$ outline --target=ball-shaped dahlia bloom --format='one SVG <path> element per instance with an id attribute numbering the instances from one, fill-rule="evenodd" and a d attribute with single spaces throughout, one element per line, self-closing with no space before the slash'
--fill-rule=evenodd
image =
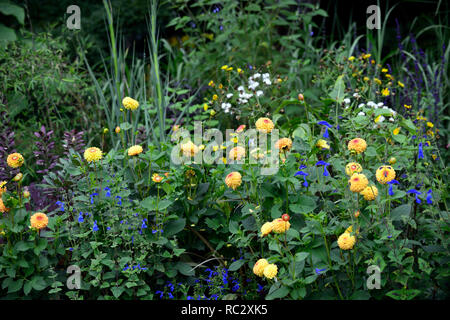
<path id="1" fill-rule="evenodd" d="M 316 144 L 317 147 L 323 149 L 330 149 L 330 146 L 326 140 L 320 139 L 319 139 Z"/>
<path id="2" fill-rule="evenodd" d="M 225 181 L 226 185 L 234 190 L 241 185 L 242 181 L 242 177 L 240 173 L 238 172 L 231 172 L 226 176 Z"/>
<path id="3" fill-rule="evenodd" d="M 356 139 L 352 139 L 348 144 L 348 150 L 352 151 L 353 149 L 357 154 L 361 153 L 365 151 L 367 147 L 367 144 L 365 140 L 360 138 L 354 138 Z"/>
<path id="4" fill-rule="evenodd" d="M 132 110 L 136 110 L 139 106 L 139 102 L 135 100 L 130 97 L 125 97 L 122 101 L 123 106 L 127 109 Z"/>
<path id="5" fill-rule="evenodd" d="M 243 158 L 245 158 L 245 154 L 246 154 L 245 148 L 241 147 L 242 146 L 238 146 L 233 148 L 232 148 L 229 153 L 229 158 L 233 160 L 240 160 Z"/>
<path id="6" fill-rule="evenodd" d="M 48 224 L 48 218 L 46 214 L 38 212 L 31 216 L 30 221 L 31 227 L 39 230 L 45 228 Z"/>
<path id="7" fill-rule="evenodd" d="M 264 118 L 260 118 L 256 121 L 255 125 L 258 131 L 265 133 L 269 133 L 273 130 L 274 126 L 274 125 L 271 119 L 263 117 Z"/>
<path id="8" fill-rule="evenodd" d="M 337 241 L 338 242 L 338 246 L 343 250 L 348 250 L 352 249 L 356 241 L 356 238 L 349 233 L 348 232 L 344 232 L 344 233 L 340 235 Z"/>
<path id="9" fill-rule="evenodd" d="M 274 264 L 268 264 L 264 269 L 263 274 L 266 278 L 270 279 L 274 279 L 272 278 L 276 277 L 278 270 L 277 266 Z"/>
<path id="10" fill-rule="evenodd" d="M 377 169 L 376 174 L 377 181 L 382 184 L 385 184 L 391 181 L 396 178 L 396 173 L 392 166 L 388 166 L 385 165 L 381 166 Z"/>
<path id="11" fill-rule="evenodd" d="M 17 168 L 22 166 L 24 162 L 24 160 L 23 156 L 19 153 L 13 153 L 7 156 L 7 164 L 12 168 Z"/>
<path id="12" fill-rule="evenodd" d="M 289 151 L 292 147 L 292 143 L 293 143 L 291 139 L 289 138 L 281 138 L 276 142 L 275 147 L 281 151 L 279 152 L 285 151 Z"/>
<path id="13" fill-rule="evenodd" d="M 138 145 L 135 145 L 131 147 L 128 150 L 128 156 L 134 156 L 139 154 L 142 153 L 143 149 L 142 146 Z"/>
<path id="14" fill-rule="evenodd" d="M 271 222 L 267 222 L 263 224 L 261 228 L 261 236 L 263 237 L 271 233 L 273 229 L 273 223 Z"/>
<path id="15" fill-rule="evenodd" d="M 188 141 L 187 143 L 181 145 L 180 147 L 182 152 L 184 156 L 189 157 L 193 156 L 198 153 L 199 149 L 192 141 Z"/>
<path id="16" fill-rule="evenodd" d="M 290 223 L 287 221 L 285 221 L 281 218 L 279 218 L 272 221 L 273 228 L 273 232 L 278 233 L 283 233 L 290 229 Z"/>
<path id="17" fill-rule="evenodd" d="M 355 173 L 359 173 L 363 170 L 361 165 L 359 163 L 353 162 L 351 162 L 346 165 L 345 171 L 347 175 L 351 176 Z"/>
<path id="18" fill-rule="evenodd" d="M 9 208 L 5 208 L 7 207 L 5 206 L 3 201 L 1 197 L 0 198 L 0 213 L 5 213 L 9 212 Z"/>
<path id="19" fill-rule="evenodd" d="M 378 195 L 378 190 L 375 186 L 371 185 L 373 186 L 368 186 L 361 191 L 360 194 L 363 195 L 365 200 L 370 201 L 375 200 Z"/>
<path id="20" fill-rule="evenodd" d="M 87 149 L 86 149 L 84 153 L 84 157 L 87 162 L 94 162 L 100 160 L 102 157 L 102 152 L 99 148 L 95 147 L 91 147 Z"/>
<path id="21" fill-rule="evenodd" d="M 269 265 L 268 261 L 265 259 L 259 259 L 255 264 L 253 268 L 253 273 L 258 276 L 261 277 L 263 276 L 263 273 L 266 266 Z"/>
<path id="22" fill-rule="evenodd" d="M 348 181 L 350 185 L 350 189 L 352 192 L 356 192 L 358 193 L 365 189 L 366 188 L 368 184 L 368 180 L 366 176 L 363 174 L 358 173 L 354 173 Z"/>

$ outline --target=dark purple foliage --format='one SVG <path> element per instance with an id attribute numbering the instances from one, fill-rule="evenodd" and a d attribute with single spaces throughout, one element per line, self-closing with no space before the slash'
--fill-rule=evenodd
<path id="1" fill-rule="evenodd" d="M 64 150 L 64 154 L 68 157 L 70 153 L 69 150 L 71 149 L 80 154 L 85 146 L 85 142 L 83 137 L 84 133 L 84 131 L 77 132 L 74 128 L 73 130 L 64 132 L 63 137 L 62 146 Z"/>
<path id="2" fill-rule="evenodd" d="M 44 175 L 48 174 L 56 165 L 59 157 L 54 152 L 55 143 L 52 138 L 53 130 L 49 131 L 46 130 L 45 126 L 42 126 L 39 132 L 34 132 L 34 135 L 38 138 L 35 142 L 37 149 L 33 152 L 36 158 L 36 165 L 41 167 L 41 169 L 37 170 L 37 173 Z"/>

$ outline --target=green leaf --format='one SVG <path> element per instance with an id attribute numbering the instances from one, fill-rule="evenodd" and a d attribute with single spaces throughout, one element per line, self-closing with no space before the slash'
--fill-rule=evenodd
<path id="1" fill-rule="evenodd" d="M 295 261 L 298 262 L 305 260 L 309 255 L 309 253 L 307 252 L 300 252 L 295 255 Z"/>
<path id="2" fill-rule="evenodd" d="M 22 26 L 24 23 L 24 15 L 25 17 L 24 9 L 21 7 L 8 1 L 0 1 L 0 12 L 4 15 L 11 15 L 15 17 Z"/>
<path id="3" fill-rule="evenodd" d="M 39 276 L 34 276 L 31 281 L 33 289 L 40 291 L 46 288 L 47 287 L 47 283 L 45 281 L 43 277 Z"/>
<path id="4" fill-rule="evenodd" d="M 266 296 L 266 300 L 271 300 L 284 298 L 289 292 L 289 288 L 285 286 L 283 286 L 274 290 Z"/>
<path id="5" fill-rule="evenodd" d="M 240 259 L 235 261 L 229 266 L 229 271 L 235 271 L 242 267 L 242 265 L 246 264 L 244 259 Z"/>
<path id="6" fill-rule="evenodd" d="M 303 195 L 302 195 L 298 197 L 299 201 L 295 204 L 292 204 L 289 206 L 291 211 L 295 213 L 309 213 L 313 211 L 316 207 L 315 199 L 311 197 Z"/>
<path id="7" fill-rule="evenodd" d="M 194 276 L 195 274 L 195 270 L 193 270 L 192 266 L 186 263 L 180 262 L 178 262 L 177 265 L 177 270 L 182 274 L 186 276 Z"/>
<path id="8" fill-rule="evenodd" d="M 186 224 L 186 219 L 182 218 L 183 219 L 179 219 L 171 221 L 165 226 L 164 233 L 165 237 L 169 237 L 178 233 L 182 231 L 184 228 Z"/>
<path id="9" fill-rule="evenodd" d="M 8 293 L 11 293 L 19 291 L 22 287 L 23 281 L 23 279 L 20 279 L 16 281 L 12 280 L 9 282 L 8 289 Z"/>
<path id="10" fill-rule="evenodd" d="M 344 94 L 345 86 L 343 79 L 343 75 L 339 75 L 335 83 L 333 91 L 328 95 L 334 100 L 339 103 L 342 103 L 346 94 Z"/>
<path id="11" fill-rule="evenodd" d="M 392 210 L 391 215 L 391 219 L 394 221 L 398 220 L 400 221 L 402 220 L 402 216 L 404 216 L 406 217 L 410 215 L 411 209 L 411 204 L 404 204 Z"/>
<path id="12" fill-rule="evenodd" d="M 121 293 L 122 294 L 125 289 L 122 287 L 112 287 L 111 290 L 113 294 L 116 299 L 120 297 Z"/>

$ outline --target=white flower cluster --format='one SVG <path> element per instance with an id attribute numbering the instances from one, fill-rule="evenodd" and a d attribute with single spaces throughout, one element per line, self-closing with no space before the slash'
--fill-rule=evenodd
<path id="1" fill-rule="evenodd" d="M 243 104 L 247 103 L 250 98 L 254 96 L 253 95 L 252 93 L 247 93 L 245 92 L 245 88 L 243 86 L 239 86 L 238 88 L 239 94 L 238 102 L 239 104 Z"/>
<path id="2" fill-rule="evenodd" d="M 357 108 L 360 109 L 364 107 L 370 108 L 377 109 L 381 108 L 390 111 L 391 115 L 391 117 L 389 117 L 388 121 L 393 122 L 395 121 L 395 117 L 397 114 L 397 112 L 387 106 L 382 102 L 376 103 L 372 101 L 368 101 L 367 103 L 362 103 L 358 104 Z M 376 123 L 378 124 L 383 122 L 387 119 L 382 115 L 377 119 Z M 344 103 L 348 106 L 345 107 L 346 110 L 348 108 L 351 101 L 348 97 L 347 99 L 344 99 Z M 361 116 L 366 116 L 365 112 L 361 111 L 356 115 Z M 353 96 L 355 98 L 360 98 L 360 96 L 358 93 L 354 93 Z"/>
<path id="3" fill-rule="evenodd" d="M 231 104 L 229 103 L 222 103 L 221 108 L 225 111 L 223 112 L 228 113 L 230 112 Z"/>

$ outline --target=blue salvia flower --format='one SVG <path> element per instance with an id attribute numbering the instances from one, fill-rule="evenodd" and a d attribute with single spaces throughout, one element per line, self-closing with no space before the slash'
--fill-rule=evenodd
<path id="1" fill-rule="evenodd" d="M 93 229 L 91 229 L 95 232 L 99 230 L 97 223 L 97 220 L 94 221 Z"/>
<path id="2" fill-rule="evenodd" d="M 304 180 L 303 186 L 308 187 L 308 183 L 306 179 L 306 176 L 310 175 L 309 174 L 303 171 L 297 171 L 294 176 L 303 176 Z"/>
<path id="3" fill-rule="evenodd" d="M 400 183 L 396 180 L 395 179 L 391 180 L 389 183 L 388 181 L 389 187 L 389 195 L 392 196 L 394 195 L 393 188 L 393 184 L 398 184 Z"/>
<path id="4" fill-rule="evenodd" d="M 143 221 L 142 219 L 142 222 L 141 229 L 143 229 L 147 228 L 147 226 L 144 219 Z"/>
<path id="5" fill-rule="evenodd" d="M 123 271 L 125 271 L 129 269 L 130 267 L 129 268 L 128 264 L 126 264 L 123 269 Z"/>
<path id="6" fill-rule="evenodd" d="M 410 194 L 412 194 L 410 193 L 415 194 L 415 197 L 416 203 L 420 204 L 421 202 L 421 201 L 418 196 L 419 195 L 423 194 L 421 192 L 416 190 L 417 189 L 411 189 L 406 192 Z"/>
<path id="7" fill-rule="evenodd" d="M 317 268 L 315 268 L 315 273 L 318 275 L 322 274 L 325 270 L 326 272 L 326 268 L 321 269 Z"/>
<path id="8" fill-rule="evenodd" d="M 432 197 L 432 189 L 429 189 L 427 193 L 427 197 L 426 198 L 427 204 L 433 204 Z"/>
<path id="9" fill-rule="evenodd" d="M 194 300 L 192 296 L 187 296 L 187 300 Z"/>
<path id="10" fill-rule="evenodd" d="M 257 284 L 258 288 L 257 291 L 258 293 L 262 291 L 263 291 L 264 287 L 265 286 L 259 284 L 259 283 Z"/>
<path id="11" fill-rule="evenodd" d="M 57 205 L 61 206 L 60 207 L 60 211 L 64 212 L 65 211 L 64 208 L 64 203 L 60 201 L 57 201 L 56 204 Z"/>
<path id="12" fill-rule="evenodd" d="M 214 295 L 211 295 L 210 299 L 217 300 L 218 300 L 218 295 L 216 294 L 212 294 Z"/>
<path id="13" fill-rule="evenodd" d="M 419 144 L 418 157 L 420 159 L 424 159 L 423 149 L 423 145 L 421 141 Z"/>
<path id="14" fill-rule="evenodd" d="M 80 212 L 78 218 L 78 222 L 80 223 L 84 222 L 83 214 L 84 213 Z"/>
<path id="15" fill-rule="evenodd" d="M 119 196 L 114 197 L 117 199 L 119 199 L 117 203 L 118 205 L 122 205 L 122 198 Z"/>
<path id="16" fill-rule="evenodd" d="M 109 189 L 109 187 L 105 187 L 104 190 L 107 191 L 105 196 L 107 197 L 111 197 L 110 187 Z"/>
<path id="17" fill-rule="evenodd" d="M 94 193 L 90 195 L 90 201 L 92 205 L 94 202 L 94 196 L 98 196 L 100 194 L 96 193 Z"/>
<path id="18" fill-rule="evenodd" d="M 319 125 L 323 125 L 326 126 L 325 131 L 323 135 L 324 138 L 329 138 L 328 128 L 332 128 L 332 127 L 327 121 L 323 121 L 323 120 L 318 122 Z"/>
<path id="19" fill-rule="evenodd" d="M 173 299 L 174 298 L 173 294 L 169 292 L 168 295 L 169 299 Z"/>
<path id="20" fill-rule="evenodd" d="M 160 295 L 161 300 L 164 294 L 164 292 L 158 290 L 158 291 L 155 292 L 155 294 L 160 294 Z"/>
<path id="21" fill-rule="evenodd" d="M 324 171 L 323 175 L 325 176 L 329 176 L 329 171 L 328 173 L 327 166 L 331 165 L 330 164 L 330 163 L 325 162 L 321 160 L 315 163 L 317 164 L 315 164 L 316 166 L 323 165 L 324 167 Z"/>

